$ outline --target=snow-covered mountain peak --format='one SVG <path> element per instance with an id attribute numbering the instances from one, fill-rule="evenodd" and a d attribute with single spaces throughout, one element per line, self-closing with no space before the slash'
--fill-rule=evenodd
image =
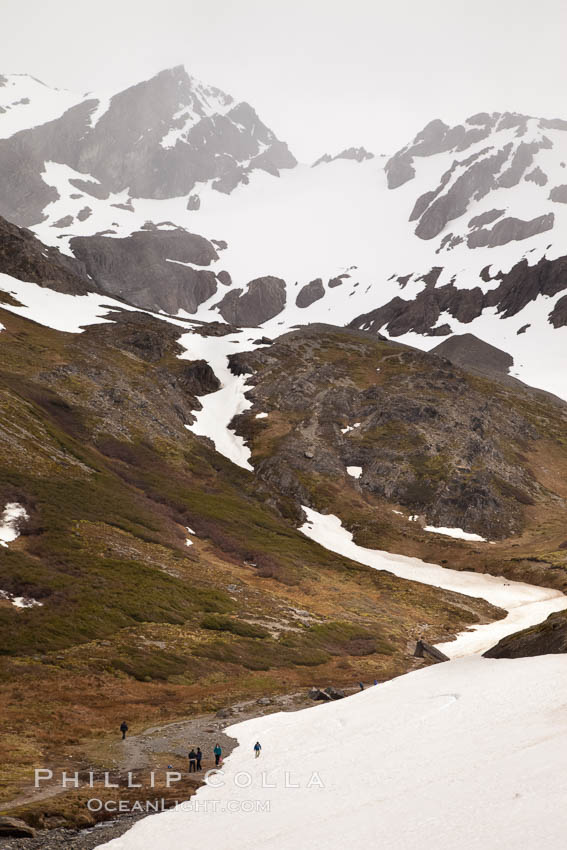
<path id="1" fill-rule="evenodd" d="M 81 101 L 81 95 L 65 90 L 51 87 L 31 75 L 23 74 L 0 74 L 0 139 L 5 139 L 23 130 L 38 126 L 57 118 L 67 110 Z"/>

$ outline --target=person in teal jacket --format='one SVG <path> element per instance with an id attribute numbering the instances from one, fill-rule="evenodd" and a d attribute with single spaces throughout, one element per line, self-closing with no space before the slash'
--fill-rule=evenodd
<path id="1" fill-rule="evenodd" d="M 255 757 L 257 758 L 260 756 L 261 748 L 262 750 L 260 743 L 257 741 L 253 748 L 255 753 Z"/>
<path id="2" fill-rule="evenodd" d="M 222 753 L 222 750 L 219 744 L 217 743 L 213 751 L 215 758 L 215 766 L 219 766 L 220 761 Z"/>

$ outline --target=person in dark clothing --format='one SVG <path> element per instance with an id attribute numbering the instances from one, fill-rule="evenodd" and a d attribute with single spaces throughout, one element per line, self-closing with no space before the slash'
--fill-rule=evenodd
<path id="1" fill-rule="evenodd" d="M 189 764 L 189 773 L 196 772 L 197 760 L 197 755 L 193 748 L 188 754 Z"/>
<path id="2" fill-rule="evenodd" d="M 359 682 L 359 687 L 361 691 L 364 690 L 364 686 L 363 682 Z"/>
<path id="3" fill-rule="evenodd" d="M 200 748 L 198 747 L 196 751 L 196 765 L 197 771 L 201 771 L 202 752 Z"/>
<path id="4" fill-rule="evenodd" d="M 122 733 L 122 740 L 126 739 L 126 734 L 129 728 L 126 722 L 127 721 L 123 721 L 120 726 L 120 730 Z"/>
<path id="5" fill-rule="evenodd" d="M 215 766 L 219 766 L 220 761 L 222 753 L 222 750 L 219 744 L 217 743 L 213 751 L 215 758 Z"/>
<path id="6" fill-rule="evenodd" d="M 255 758 L 257 758 L 261 755 L 260 754 L 262 748 L 258 740 L 254 746 Z"/>

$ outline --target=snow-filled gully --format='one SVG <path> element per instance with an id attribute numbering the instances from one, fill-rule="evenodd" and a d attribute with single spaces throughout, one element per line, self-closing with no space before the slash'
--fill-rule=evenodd
<path id="1" fill-rule="evenodd" d="M 245 398 L 245 375 L 235 376 L 229 370 L 228 355 L 244 349 L 250 350 L 254 347 L 250 340 L 245 339 L 242 333 L 231 334 L 220 337 L 202 336 L 197 333 L 189 333 L 182 336 L 179 341 L 187 349 L 180 358 L 192 360 L 204 359 L 208 362 L 222 385 L 218 391 L 199 398 L 203 408 L 196 412 L 194 424 L 186 426 L 193 434 L 209 437 L 213 441 L 216 450 L 237 465 L 249 470 L 254 470 L 249 461 L 251 453 L 242 438 L 227 427 L 234 416 L 250 408 L 253 404 Z"/>

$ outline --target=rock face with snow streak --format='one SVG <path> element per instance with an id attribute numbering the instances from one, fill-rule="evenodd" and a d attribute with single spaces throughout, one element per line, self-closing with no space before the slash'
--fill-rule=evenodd
<path id="1" fill-rule="evenodd" d="M 163 72 L 116 95 L 107 102 L 94 96 L 88 96 L 45 123 L 42 119 L 46 111 L 38 111 L 38 126 L 32 125 L 0 141 L 0 172 L 3 176 L 4 190 L 0 198 L 0 212 L 17 223 L 25 225 L 35 224 L 43 218 L 45 205 L 57 197 L 57 191 L 46 186 L 41 176 L 46 160 L 63 163 L 86 176 L 76 188 L 89 194 L 89 182 L 97 181 L 96 196 L 127 190 L 132 198 L 167 198 L 191 195 L 197 183 L 209 181 L 221 192 L 230 192 L 237 184 L 248 181 L 248 173 L 257 168 L 277 175 L 280 169 L 295 166 L 295 160 L 287 148 L 262 122 L 249 104 L 240 102 L 216 88 L 199 83 L 180 66 Z M 0 113 L 0 135 L 3 117 Z"/>
<path id="2" fill-rule="evenodd" d="M 218 254 L 211 242 L 200 236 L 178 229 L 139 231 L 124 239 L 101 236 L 77 237 L 70 241 L 75 255 L 83 264 L 98 290 L 122 297 L 133 305 L 152 310 L 161 310 L 175 314 L 180 308 L 194 314 L 199 305 L 217 292 L 217 281 L 215 272 L 193 266 L 206 267 L 218 259 Z"/>

